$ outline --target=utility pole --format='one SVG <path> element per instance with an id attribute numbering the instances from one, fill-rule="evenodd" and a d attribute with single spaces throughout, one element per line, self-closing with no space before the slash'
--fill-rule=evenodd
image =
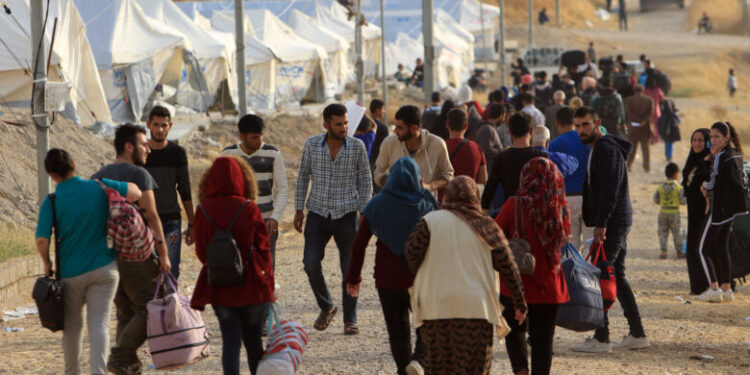
<path id="1" fill-rule="evenodd" d="M 750 0 L 741 0 L 742 4 L 743 14 L 742 23 L 743 21 L 743 30 L 746 35 L 750 34 Z"/>
<path id="2" fill-rule="evenodd" d="M 425 103 L 431 103 L 431 94 L 434 90 L 435 73 L 434 64 L 435 53 L 433 29 L 433 0 L 423 0 L 423 29 L 424 51 L 424 62 L 423 69 L 424 75 L 423 88 L 425 96 Z"/>
<path id="3" fill-rule="evenodd" d="M 504 86 L 506 85 L 505 53 L 504 44 L 505 39 L 504 32 L 505 34 L 504 21 L 504 0 L 498 0 L 499 10 L 499 33 L 498 38 L 499 66 L 499 70 L 501 77 L 501 85 Z"/>
<path id="4" fill-rule="evenodd" d="M 364 90 L 365 82 L 364 77 L 363 54 L 362 26 L 361 11 L 361 0 L 356 0 L 355 30 L 356 67 L 357 93 L 357 100 L 360 105 L 362 105 L 364 101 Z"/>
<path id="5" fill-rule="evenodd" d="M 383 94 L 382 98 L 383 102 L 387 104 L 387 96 L 386 73 L 386 66 L 385 43 L 385 29 L 384 4 L 384 0 L 380 0 L 381 41 L 381 55 L 382 89 Z M 384 114 L 383 118 L 387 124 L 386 104 L 384 107 Z"/>
<path id="6" fill-rule="evenodd" d="M 30 4 L 31 28 L 31 43 L 34 66 L 33 76 L 32 109 L 32 116 L 36 131 L 37 151 L 38 195 L 38 201 L 40 204 L 50 191 L 50 181 L 45 169 L 44 160 L 49 149 L 49 122 L 48 115 L 45 110 L 45 97 L 44 93 L 47 80 L 46 70 L 47 66 L 46 59 L 47 55 L 43 32 L 44 24 L 44 0 L 31 0 Z"/>
<path id="7" fill-rule="evenodd" d="M 555 0 L 556 21 L 556 24 L 559 26 L 557 27 L 561 26 L 560 9 L 560 0 Z"/>
<path id="8" fill-rule="evenodd" d="M 239 109 L 238 107 L 239 116 L 241 117 L 247 114 L 246 81 L 245 62 L 244 21 L 244 4 L 242 0 L 235 0 L 235 32 L 237 72 L 238 85 Z"/>
<path id="9" fill-rule="evenodd" d="M 485 31 L 484 16 L 483 1 L 480 1 L 480 21 L 482 37 L 482 47 L 483 53 L 487 53 L 487 40 Z M 487 60 L 489 60 L 489 56 L 483 56 L 482 54 L 482 59 L 485 63 L 485 69 L 487 69 Z"/>
<path id="10" fill-rule="evenodd" d="M 533 46 L 533 42 L 534 38 L 533 33 L 533 0 L 528 0 L 528 47 L 530 50 Z"/>

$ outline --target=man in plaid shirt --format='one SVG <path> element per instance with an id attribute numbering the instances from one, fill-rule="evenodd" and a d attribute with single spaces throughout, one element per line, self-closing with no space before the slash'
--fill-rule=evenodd
<path id="1" fill-rule="evenodd" d="M 296 186 L 295 200 L 296 214 L 294 220 L 294 228 L 299 232 L 303 231 L 305 201 L 308 212 L 308 219 L 304 229 L 305 242 L 303 259 L 304 269 L 307 275 L 318 305 L 321 311 L 314 325 L 317 330 L 325 330 L 338 310 L 334 303 L 326 284 L 321 265 L 327 243 L 333 236 L 338 248 L 342 277 L 342 296 L 344 313 L 345 333 L 351 335 L 359 332 L 356 322 L 356 308 L 357 298 L 346 294 L 344 277 L 348 267 L 351 247 L 356 231 L 357 212 L 362 210 L 372 196 L 372 181 L 366 149 L 361 141 L 347 135 L 349 123 L 346 107 L 340 104 L 331 104 L 324 109 L 323 113 L 325 133 L 307 139 L 304 146 Z M 312 186 L 308 197 L 308 185 L 310 181 Z"/>

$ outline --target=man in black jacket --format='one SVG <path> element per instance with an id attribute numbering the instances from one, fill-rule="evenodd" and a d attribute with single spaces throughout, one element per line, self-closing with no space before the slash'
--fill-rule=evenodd
<path id="1" fill-rule="evenodd" d="M 593 337 L 571 349 L 575 351 L 603 353 L 610 353 L 613 349 L 642 349 L 650 345 L 645 334 L 633 292 L 625 276 L 625 259 L 627 252 L 627 238 L 632 222 L 632 209 L 630 201 L 626 161 L 633 145 L 622 139 L 609 135 L 603 136 L 600 127 L 601 121 L 592 107 L 582 107 L 576 111 L 574 121 L 576 130 L 582 142 L 591 148 L 583 190 L 583 217 L 586 225 L 594 228 L 594 244 L 603 242 L 607 258 L 614 266 L 617 289 L 617 296 L 629 325 L 630 331 L 622 342 L 612 345 L 609 338 L 608 318 L 606 312 L 604 327 L 597 329 Z"/>

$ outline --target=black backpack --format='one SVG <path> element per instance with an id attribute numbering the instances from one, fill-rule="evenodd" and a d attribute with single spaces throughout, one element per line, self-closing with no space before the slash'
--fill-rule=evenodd
<path id="1" fill-rule="evenodd" d="M 239 285 L 244 283 L 246 270 L 246 264 L 243 262 L 240 250 L 237 245 L 232 230 L 234 225 L 241 213 L 250 202 L 247 199 L 236 213 L 228 227 L 224 229 L 219 228 L 209 216 L 201 204 L 198 206 L 201 210 L 209 223 L 214 227 L 215 231 L 208 244 L 206 250 L 206 263 L 208 283 L 213 286 L 224 286 Z M 248 258 L 252 257 L 252 247 Z"/>
<path id="2" fill-rule="evenodd" d="M 613 95 L 603 96 L 601 99 L 601 105 L 599 114 L 603 121 L 617 121 L 618 123 L 622 115 L 622 108 L 618 99 L 616 95 L 612 94 Z"/>

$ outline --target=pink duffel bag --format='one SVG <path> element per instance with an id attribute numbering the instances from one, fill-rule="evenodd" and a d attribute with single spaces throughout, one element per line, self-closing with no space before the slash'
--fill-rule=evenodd
<path id="1" fill-rule="evenodd" d="M 171 369 L 193 363 L 208 357 L 210 348 L 207 330 L 199 311 L 191 309 L 189 299 L 179 294 L 176 280 L 172 274 L 162 272 L 158 277 L 154 299 L 147 303 L 148 316 L 147 329 L 147 337 L 153 364 L 156 369 Z M 172 288 L 173 292 L 157 299 L 166 278 Z"/>
<path id="2" fill-rule="evenodd" d="M 279 307 L 275 302 L 270 305 L 268 326 L 270 334 L 264 355 L 257 369 L 257 375 L 294 375 L 299 368 L 301 363 L 304 350 L 308 342 L 308 334 L 298 322 L 284 319 L 280 319 Z"/>

